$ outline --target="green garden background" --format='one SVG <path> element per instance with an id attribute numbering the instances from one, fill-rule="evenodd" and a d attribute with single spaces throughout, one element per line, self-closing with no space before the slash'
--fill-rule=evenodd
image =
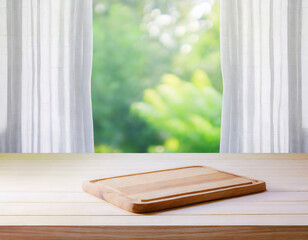
<path id="1" fill-rule="evenodd" d="M 214 0 L 93 0 L 93 35 L 94 47 L 92 79 L 92 95 L 95 147 L 95 152 L 219 152 L 221 108 L 222 100 L 222 85 L 220 65 L 219 26 L 219 2 Z"/>

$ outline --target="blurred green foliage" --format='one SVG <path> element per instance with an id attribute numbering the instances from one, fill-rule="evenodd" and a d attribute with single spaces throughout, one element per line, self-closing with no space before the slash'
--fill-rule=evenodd
<path id="1" fill-rule="evenodd" d="M 183 152 L 218 151 L 217 142 L 220 115 L 215 118 L 211 115 L 220 110 L 221 101 L 218 92 L 222 92 L 219 53 L 219 4 L 210 0 L 146 0 L 142 1 L 128 0 L 93 0 L 94 13 L 93 20 L 94 47 L 93 51 L 92 94 L 95 144 L 95 152 L 141 152 L 154 151 L 161 146 L 166 151 Z M 149 120 L 150 114 L 146 116 L 141 110 L 137 110 L 137 106 L 144 102 L 150 109 L 149 92 L 154 92 L 158 97 L 161 93 L 156 89 L 168 86 L 183 103 L 173 115 L 166 115 L 160 119 L 160 127 Z M 208 93 L 203 93 L 204 88 L 196 85 L 195 80 L 185 81 L 191 79 L 198 79 L 198 73 L 211 80 L 212 84 L 208 86 L 206 91 L 213 92 L 213 97 Z M 166 127 L 172 120 L 184 126 L 177 134 Z M 167 79 L 177 79 L 180 86 L 191 88 L 192 92 L 185 92 L 181 87 L 175 88 L 168 83 Z M 170 95 L 168 100 L 164 98 L 164 104 L 172 104 L 177 100 Z M 193 111 L 189 120 L 183 112 L 198 108 L 200 111 Z M 198 105 L 192 106 L 193 102 L 207 103 L 207 105 Z M 194 91 L 198 95 L 194 98 L 188 98 Z M 209 102 L 217 100 L 217 105 Z M 170 110 L 175 106 L 165 106 Z"/>
<path id="2" fill-rule="evenodd" d="M 163 146 L 151 146 L 149 149 L 150 152 L 215 152 L 219 151 L 220 130 L 221 106 L 221 95 L 212 85 L 206 73 L 198 69 L 192 77 L 191 81 L 184 81 L 171 74 L 166 74 L 163 76 L 162 83 L 153 89 L 149 89 L 145 91 L 143 102 L 137 102 L 132 105 L 132 111 L 137 114 L 142 118 L 150 125 L 155 127 L 164 136 L 165 140 Z"/>

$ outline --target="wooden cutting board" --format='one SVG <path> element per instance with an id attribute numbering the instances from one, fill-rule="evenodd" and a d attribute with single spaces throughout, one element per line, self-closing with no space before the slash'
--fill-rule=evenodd
<path id="1" fill-rule="evenodd" d="M 244 177 L 203 166 L 190 166 L 179 168 L 133 174 L 88 181 L 83 184 L 83 190 L 95 196 L 105 200 L 121 208 L 131 212 L 140 213 L 156 211 L 186 205 L 211 200 L 231 197 L 264 191 L 266 188 L 265 182 Z"/>

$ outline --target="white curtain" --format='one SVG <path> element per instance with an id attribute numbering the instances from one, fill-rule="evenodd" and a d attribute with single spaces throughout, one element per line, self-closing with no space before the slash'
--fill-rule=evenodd
<path id="1" fill-rule="evenodd" d="M 92 0 L 0 0 L 0 152 L 93 152 L 93 137 L 90 86 L 92 58 Z"/>
<path id="2" fill-rule="evenodd" d="M 221 140 L 221 152 L 308 152 L 308 0 L 221 0 L 221 46 L 222 68 L 224 86 Z"/>

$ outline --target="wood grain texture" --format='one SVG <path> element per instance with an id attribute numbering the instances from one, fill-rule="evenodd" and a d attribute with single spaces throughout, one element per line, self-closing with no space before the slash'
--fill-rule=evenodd
<path id="1" fill-rule="evenodd" d="M 188 166 L 185 167 L 140 173 L 93 180 L 84 182 L 83 187 L 84 191 L 113 204 L 127 211 L 137 213 L 143 213 L 157 211 L 207 201 L 250 194 L 258 192 L 265 191 L 265 183 L 262 181 L 250 179 L 204 166 Z"/>
<path id="2" fill-rule="evenodd" d="M 38 226 L 133 226 L 172 226 L 176 227 L 187 226 L 256 226 L 307 226 L 308 220 L 308 214 L 257 214 L 223 214 L 219 215 L 205 214 L 182 214 L 164 215 L 160 214 L 134 215 L 124 215 L 108 214 L 96 216 L 86 215 L 66 215 L 65 214 L 52 216 L 52 215 L 33 216 L 29 215 L 20 215 L 16 216 L 12 215 L 8 215 L 0 216 L 0 226 L 22 226 L 26 225 L 35 227 Z"/>
<path id="3" fill-rule="evenodd" d="M 176 228 L 172 226 L 157 226 L 121 227 L 117 226 L 105 227 L 84 227 L 80 226 L 68 227 L 54 227 L 48 226 L 32 227 L 21 226 L 17 227 L 0 227 L 0 236 L 2 240 L 18 240 L 28 238 L 32 240 L 77 239 L 97 240 L 101 239 L 108 240 L 132 240 L 141 239 L 164 240 L 176 239 L 180 240 L 195 239 L 206 239 L 223 240 L 227 239 L 242 240 L 252 239 L 255 240 L 260 239 L 299 240 L 303 240 L 308 239 L 308 234 L 307 227 L 301 226 L 292 227 L 288 226 L 279 227 L 275 226 L 239 226 L 235 227 L 225 226 L 209 226 L 200 228 L 196 226 L 184 226 L 180 228 Z"/>
<path id="4" fill-rule="evenodd" d="M 221 153 L 182 153 L 178 154 L 170 153 L 124 153 L 126 154 L 118 153 L 95 153 L 91 154 L 73 153 L 58 153 L 54 154 L 46 153 L 25 153 L 21 154 L 15 153 L 4 153 L 0 155 L 0 160 L 67 160 L 77 159 L 82 160 L 137 160 L 135 159 L 144 160 L 154 159 L 159 160 L 215 160 L 258 160 L 308 160 L 308 153 L 291 153 L 287 154 L 283 153 L 269 153 L 271 154 L 263 153 L 254 154 L 248 153 L 235 154 Z"/>
<path id="5" fill-rule="evenodd" d="M 207 237 L 213 239 L 247 239 L 307 239 L 308 213 L 308 154 L 0 154 L 0 239 L 43 239 L 55 239 L 59 235 L 63 239 L 202 239 Z M 188 165 L 203 165 L 240 175 L 263 180 L 267 183 L 267 191 L 261 194 L 255 194 L 199 204 L 145 215 L 129 213 L 103 201 L 87 194 L 82 191 L 82 183 L 88 180 L 162 169 L 182 167 Z"/>

